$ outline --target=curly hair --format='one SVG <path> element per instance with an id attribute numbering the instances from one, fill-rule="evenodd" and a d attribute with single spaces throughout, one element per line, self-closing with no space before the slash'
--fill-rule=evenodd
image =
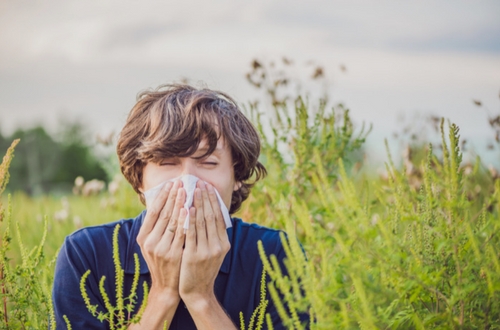
<path id="1" fill-rule="evenodd" d="M 145 205 L 145 200 L 141 191 L 143 168 L 149 162 L 158 162 L 167 157 L 189 157 L 195 153 L 202 139 L 207 139 L 208 150 L 200 158 L 210 155 L 216 148 L 218 139 L 222 137 L 231 150 L 235 181 L 241 183 L 241 187 L 233 192 L 229 211 L 231 215 L 240 208 L 243 201 L 247 199 L 253 185 L 267 174 L 265 167 L 258 160 L 260 149 L 259 136 L 251 123 L 243 114 L 233 99 L 224 93 L 208 89 L 200 89 L 184 84 L 161 85 L 155 90 L 150 90 L 140 93 L 137 98 L 137 102 L 130 112 L 118 139 L 117 152 L 122 173 L 139 195 L 141 202 Z"/>

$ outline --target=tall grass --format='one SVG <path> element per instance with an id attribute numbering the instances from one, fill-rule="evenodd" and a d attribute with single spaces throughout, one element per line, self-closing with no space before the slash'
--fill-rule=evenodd
<path id="1" fill-rule="evenodd" d="M 420 162 L 407 157 L 401 167 L 394 162 L 388 149 L 387 176 L 356 175 L 352 154 L 361 147 L 366 135 L 362 131 L 355 136 L 347 111 L 341 107 L 325 112 L 326 97 L 315 106 L 304 104 L 303 97 L 277 96 L 280 83 L 266 78 L 272 76 L 264 65 L 257 65 L 249 76 L 262 78 L 254 84 L 268 93 L 273 105 L 269 114 L 256 113 L 255 107 L 249 107 L 253 119 L 259 123 L 271 121 L 269 132 L 259 124 L 264 140 L 263 159 L 271 174 L 271 179 L 257 187 L 262 192 L 254 194 L 244 210 L 245 217 L 263 220 L 266 225 L 285 227 L 290 237 L 287 249 L 289 276 L 283 276 L 273 257 L 264 257 L 266 269 L 273 281 L 268 288 L 275 300 L 284 299 L 290 308 L 281 310 L 282 320 L 291 328 L 300 328 L 296 314 L 301 311 L 309 311 L 315 329 L 359 328 L 364 329 L 495 329 L 500 327 L 500 247 L 498 234 L 500 227 L 500 179 L 484 169 L 478 158 L 474 164 L 462 164 L 459 129 L 456 125 L 441 123 L 441 157 L 435 156 L 432 145 L 419 147 L 427 154 Z M 303 242 L 307 255 L 306 259 L 295 237 Z M 291 155 L 287 161 L 282 155 Z"/>
<path id="2" fill-rule="evenodd" d="M 2 233 L 0 251 L 0 329 L 47 329 L 50 322 L 54 323 L 51 298 L 51 288 L 56 255 L 66 235 L 83 226 L 94 225 L 125 216 L 135 216 L 141 209 L 140 204 L 132 190 L 126 186 L 113 195 L 109 194 L 89 197 L 70 196 L 60 199 L 48 196 L 33 199 L 20 192 L 0 199 L 0 226 Z M 15 140 L 7 151 L 0 166 L 0 196 L 4 191 L 9 179 L 8 167 L 14 155 L 14 149 L 19 140 Z"/>
<path id="3" fill-rule="evenodd" d="M 495 329 L 500 327 L 500 273 L 498 232 L 500 228 L 500 181 L 492 182 L 471 193 L 470 187 L 488 173 L 480 173 L 480 167 L 477 163 L 473 171 L 465 175 L 461 163 L 458 128 L 452 124 L 447 139 L 442 125 L 444 159 L 437 159 L 429 145 L 427 159 L 416 166 L 417 170 L 410 172 L 405 168 L 398 169 L 390 159 L 387 165 L 388 179 L 356 179 L 346 171 L 343 159 L 338 160 L 338 178 L 330 175 L 317 146 L 310 140 L 307 144 L 316 167 L 309 173 L 311 188 L 304 199 L 303 193 L 290 191 L 288 195 L 270 194 L 263 198 L 254 198 L 248 209 L 271 209 L 273 219 L 279 223 L 284 223 L 291 238 L 287 247 L 289 277 L 283 277 L 273 258 L 265 258 L 266 270 L 273 280 L 268 290 L 279 292 L 290 307 L 281 317 L 292 328 L 299 328 L 296 315 L 298 311 L 308 311 L 313 319 L 313 329 L 359 328 L 364 329 Z M 299 235 L 308 254 L 305 258 L 294 234 Z M 291 174 L 295 171 L 291 164 L 283 170 Z M 268 200 L 267 196 L 278 196 Z"/>
<path id="4" fill-rule="evenodd" d="M 263 141 L 261 160 L 268 169 L 269 177 L 255 186 L 251 196 L 237 215 L 248 221 L 286 230 L 287 276 L 283 275 L 274 258 L 260 251 L 267 273 L 272 280 L 266 289 L 279 308 L 284 323 L 291 329 L 302 328 L 296 314 L 306 311 L 312 316 L 312 329 L 500 329 L 500 181 L 484 169 L 479 159 L 474 164 L 462 164 L 458 127 L 441 121 L 441 145 L 422 145 L 425 156 L 419 159 L 392 159 L 389 149 L 385 175 L 379 175 L 359 156 L 368 133 L 362 130 L 356 131 L 347 110 L 340 106 L 330 107 L 326 98 L 314 103 L 304 96 L 280 98 L 279 92 L 271 89 L 268 111 L 253 103 L 246 109 L 260 131 Z M 120 189 L 114 194 L 106 192 L 96 196 L 69 196 L 62 200 L 47 196 L 33 199 L 20 193 L 2 197 L 0 209 L 2 235 L 0 288 L 1 294 L 0 329 L 42 329 L 48 326 L 50 311 L 50 290 L 55 256 L 66 235 L 78 228 L 137 215 L 142 208 L 132 189 L 120 180 Z M 0 169 L 0 194 L 8 180 L 7 169 L 14 149 L 9 149 Z M 254 320 L 255 324 L 266 325 L 264 313 L 258 312 Z M 442 150 L 437 157 L 433 150 L 438 148 Z M 261 81 L 259 86 L 270 87 Z M 359 163 L 364 171 L 358 171 Z"/>
<path id="5" fill-rule="evenodd" d="M 45 224 L 40 243 L 36 243 L 32 248 L 25 247 L 18 223 L 16 223 L 14 234 L 17 242 L 17 246 L 12 247 L 11 219 L 12 215 L 11 200 L 9 196 L 6 208 L 0 200 L 0 218 L 3 230 L 1 238 L 0 257 L 0 298 L 2 306 L 0 310 L 0 329 L 40 329 L 47 328 L 48 321 L 52 306 L 50 298 L 51 273 L 53 262 L 45 262 L 44 246 L 47 230 L 47 220 Z M 0 167 L 0 195 L 4 191 L 9 179 L 8 168 L 13 156 L 14 148 L 20 140 L 15 140 L 7 151 Z M 19 258 L 17 262 L 11 264 L 9 254 L 11 248 L 15 248 Z"/>

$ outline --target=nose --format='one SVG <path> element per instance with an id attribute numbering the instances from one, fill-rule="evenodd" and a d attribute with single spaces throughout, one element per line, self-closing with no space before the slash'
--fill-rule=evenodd
<path id="1" fill-rule="evenodd" d="M 181 175 L 190 175 L 197 176 L 198 178 L 197 171 L 196 160 L 192 159 L 188 157 L 189 158 L 185 158 L 182 160 L 182 164 Z"/>

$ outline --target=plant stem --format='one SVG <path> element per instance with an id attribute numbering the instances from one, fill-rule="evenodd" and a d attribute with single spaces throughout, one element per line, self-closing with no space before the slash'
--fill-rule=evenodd
<path id="1" fill-rule="evenodd" d="M 4 317 L 4 321 L 6 326 L 8 327 L 8 317 L 6 292 L 5 284 L 4 279 L 4 272 L 3 263 L 0 267 L 0 279 L 2 282 L 2 289 L 3 299 Z"/>

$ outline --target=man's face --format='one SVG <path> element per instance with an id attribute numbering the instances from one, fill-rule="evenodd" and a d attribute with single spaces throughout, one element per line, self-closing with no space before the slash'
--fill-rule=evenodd
<path id="1" fill-rule="evenodd" d="M 233 165 L 231 153 L 229 148 L 221 137 L 217 143 L 217 147 L 213 153 L 205 158 L 197 159 L 193 158 L 203 155 L 208 148 L 206 140 L 201 141 L 196 152 L 191 157 L 180 157 L 166 158 L 157 163 L 148 162 L 143 169 L 142 185 L 139 189 L 143 192 L 150 189 L 163 182 L 187 174 L 194 175 L 200 179 L 209 183 L 215 187 L 219 193 L 227 208 L 230 209 L 232 193 L 240 187 L 239 183 L 235 182 Z"/>

